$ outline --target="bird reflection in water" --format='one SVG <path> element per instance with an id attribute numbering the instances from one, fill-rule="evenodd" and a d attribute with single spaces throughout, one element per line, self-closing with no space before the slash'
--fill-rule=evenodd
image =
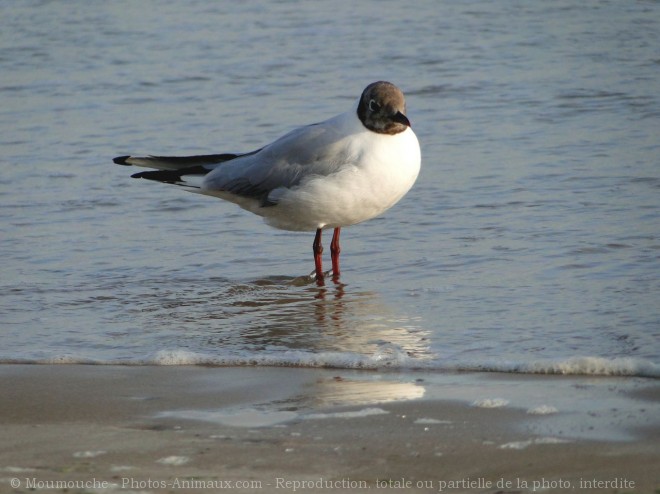
<path id="1" fill-rule="evenodd" d="M 250 319 L 241 330 L 246 340 L 254 343 L 258 341 L 265 346 L 274 346 L 313 352 L 343 352 L 382 360 L 383 365 L 399 356 L 422 361 L 431 358 L 426 330 L 421 328 L 419 318 L 395 313 L 395 309 L 387 305 L 377 293 L 368 291 L 349 291 L 346 285 L 339 283 L 329 286 L 301 286 L 294 290 L 283 288 L 281 282 L 269 284 L 263 281 L 257 282 L 260 289 L 250 291 L 250 300 L 236 300 L 233 305 L 242 308 L 244 312 L 236 317 Z"/>
<path id="2" fill-rule="evenodd" d="M 201 280 L 180 279 L 158 284 L 158 292 L 148 297 L 133 298 L 146 330 L 162 332 L 162 342 L 172 345 L 228 361 L 227 356 L 240 356 L 241 361 L 277 365 L 295 365 L 315 367 L 375 367 L 398 366 L 403 358 L 406 367 L 423 366 L 424 362 L 432 358 L 427 331 L 421 325 L 421 318 L 400 312 L 402 306 L 392 307 L 375 291 L 349 290 L 349 286 L 339 283 L 328 286 L 318 286 L 308 278 L 306 284 L 293 277 L 269 277 L 247 282 L 239 282 L 216 278 Z M 305 357 L 296 361 L 296 355 Z"/>

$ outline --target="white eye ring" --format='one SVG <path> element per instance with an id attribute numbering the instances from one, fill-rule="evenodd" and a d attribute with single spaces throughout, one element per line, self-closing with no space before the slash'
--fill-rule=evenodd
<path id="1" fill-rule="evenodd" d="M 369 110 L 373 112 L 377 111 L 380 109 L 380 105 L 378 105 L 374 99 L 371 99 L 369 103 Z"/>

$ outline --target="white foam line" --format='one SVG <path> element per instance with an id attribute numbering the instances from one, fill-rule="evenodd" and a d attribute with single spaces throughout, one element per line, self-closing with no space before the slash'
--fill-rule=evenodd
<path id="1" fill-rule="evenodd" d="M 260 354 L 216 355 L 179 349 L 160 351 L 146 357 L 127 360 L 96 360 L 80 356 L 69 355 L 55 356 L 42 359 L 0 358 L 0 364 L 80 364 L 141 366 L 148 365 L 180 366 L 187 365 L 289 367 L 356 369 L 436 370 L 441 371 L 500 372 L 520 374 L 551 374 L 572 375 L 660 377 L 660 365 L 645 359 L 635 358 L 609 358 L 590 356 L 584 356 L 550 360 L 540 360 L 528 362 L 494 361 L 484 361 L 448 363 L 439 359 L 420 359 L 411 357 L 401 350 L 369 355 L 347 352 L 329 352 L 319 353 L 303 351 L 289 351 Z"/>
<path id="2" fill-rule="evenodd" d="M 558 413 L 558 409 L 556 407 L 547 405 L 541 405 L 536 407 L 528 409 L 526 414 L 537 415 L 548 415 Z"/>
<path id="3" fill-rule="evenodd" d="M 483 399 L 475 400 L 472 404 L 473 407 L 486 408 L 500 408 L 505 407 L 509 404 L 508 400 L 501 398 L 494 398 L 492 399 Z"/>
<path id="4" fill-rule="evenodd" d="M 506 443 L 499 446 L 498 445 L 498 449 L 514 449 L 519 450 L 527 448 L 531 445 L 552 444 L 559 444 L 570 443 L 571 441 L 563 439 L 552 437 L 544 437 L 540 438 L 531 439 L 526 441 L 518 441 Z"/>
<path id="5" fill-rule="evenodd" d="M 165 465 L 178 466 L 186 464 L 190 461 L 190 458 L 186 456 L 179 456 L 173 455 L 156 460 L 156 462 Z"/>
<path id="6" fill-rule="evenodd" d="M 360 418 L 369 416 L 385 414 L 389 414 L 389 412 L 380 408 L 365 408 L 365 409 L 354 411 L 339 412 L 321 413 L 317 413 L 309 414 L 302 417 L 305 419 L 317 419 L 340 418 Z"/>

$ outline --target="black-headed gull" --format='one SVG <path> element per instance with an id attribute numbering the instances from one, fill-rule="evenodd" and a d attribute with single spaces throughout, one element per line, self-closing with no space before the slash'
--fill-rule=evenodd
<path id="1" fill-rule="evenodd" d="M 138 173 L 131 176 L 183 186 L 190 191 L 228 200 L 262 217 L 270 226 L 291 231 L 316 231 L 313 247 L 316 281 L 323 282 L 321 237 L 323 229 L 334 229 L 331 245 L 332 274 L 335 281 L 339 278 L 340 229 L 378 216 L 399 201 L 412 187 L 420 171 L 421 156 L 419 144 L 407 118 L 404 95 L 399 88 L 389 82 L 379 81 L 368 85 L 357 102 L 349 111 L 322 122 L 298 128 L 258 150 L 243 154 L 220 154 L 179 157 L 150 156 L 146 157 L 123 156 L 113 159 L 116 164 L 149 167 L 157 170 Z"/>

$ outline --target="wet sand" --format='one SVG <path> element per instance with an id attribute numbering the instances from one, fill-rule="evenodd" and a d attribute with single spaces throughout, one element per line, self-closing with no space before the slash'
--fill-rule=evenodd
<path id="1" fill-rule="evenodd" d="M 229 492 L 503 492 L 653 492 L 660 487 L 659 413 L 660 383 L 649 379 L 511 375 L 366 372 L 326 369 L 269 368 L 143 367 L 73 365 L 0 365 L 0 492 Z"/>

